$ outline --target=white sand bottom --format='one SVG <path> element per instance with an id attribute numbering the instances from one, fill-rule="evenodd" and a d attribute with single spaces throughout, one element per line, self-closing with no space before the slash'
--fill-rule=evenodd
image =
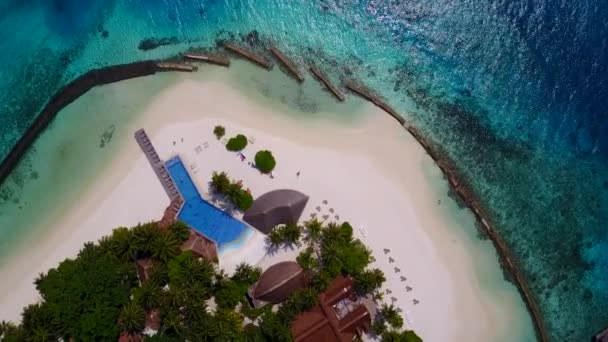
<path id="1" fill-rule="evenodd" d="M 417 331 L 425 341 L 499 341 L 534 340 L 531 323 L 521 298 L 513 285 L 504 281 L 495 252 L 490 242 L 477 240 L 472 214 L 460 208 L 447 195 L 448 187 L 439 170 L 414 139 L 385 113 L 366 105 L 353 122 L 338 121 L 330 112 L 325 118 L 321 112 L 315 120 L 299 120 L 287 114 L 295 110 L 276 103 L 266 105 L 236 89 L 221 74 L 229 71 L 203 68 L 201 72 L 191 75 L 168 76 L 130 81 L 133 87 L 145 87 L 148 82 L 162 82 L 168 77 L 177 82 L 152 98 L 148 108 L 129 125 L 132 131 L 145 127 L 162 159 L 179 153 L 203 197 L 207 196 L 211 171 L 226 171 L 231 177 L 242 180 L 255 196 L 280 188 L 294 188 L 311 196 L 302 219 L 307 219 L 313 213 L 331 220 L 349 221 L 355 229 L 355 234 L 372 249 L 377 260 L 374 264 L 385 272 L 387 279 L 385 301 L 394 303 L 404 311 L 408 327 Z M 11 264 L 0 270 L 0 319 L 18 320 L 21 308 L 37 298 L 32 282 L 39 272 L 44 272 L 64 258 L 74 256 L 85 241 L 96 240 L 116 226 L 126 226 L 159 218 L 169 201 L 133 139 L 123 139 L 124 146 L 107 167 L 101 170 L 91 187 L 83 189 L 79 199 L 67 213 L 48 223 L 48 238 L 31 241 L 27 253 L 18 253 Z M 285 251 L 271 257 L 265 255 L 264 237 L 257 233 L 248 237 L 242 248 L 227 250 L 220 255 L 220 266 L 231 269 L 240 262 L 257 263 L 265 267 L 278 260 L 292 258 L 295 252 Z M 243 152 L 247 159 L 243 161 L 234 153 L 228 152 L 211 132 L 215 124 L 225 125 L 228 137 L 241 133 L 255 140 Z M 276 157 L 277 166 L 271 178 L 248 166 L 256 151 L 269 148 Z"/>

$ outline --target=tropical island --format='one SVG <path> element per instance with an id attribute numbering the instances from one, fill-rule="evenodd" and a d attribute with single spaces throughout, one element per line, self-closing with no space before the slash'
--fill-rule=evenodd
<path id="1" fill-rule="evenodd" d="M 134 99 L 148 99 L 140 117 L 103 135 L 101 146 L 116 156 L 102 166 L 91 188 L 83 187 L 80 204 L 49 223 L 49 239 L 38 239 L 19 260 L 22 268 L 12 263 L 4 274 L 18 289 L 12 297 L 3 296 L 2 315 L 24 326 L 27 322 L 15 309 L 44 298 L 44 292 L 30 286 L 33 279 L 41 279 L 65 257 L 75 258 L 85 241 L 103 241 L 113 227 L 142 227 L 141 222 L 155 222 L 164 237 L 153 240 L 155 247 L 180 245 L 177 254 L 148 250 L 131 256 L 129 262 L 137 267 L 136 287 L 147 284 L 146 275 L 164 254 L 167 273 L 189 259 L 205 260 L 214 266 L 201 298 L 211 328 L 215 314 L 234 310 L 243 329 L 263 329 L 264 303 L 271 303 L 278 314 L 283 303 L 297 309 L 279 320 L 296 340 L 322 326 L 336 326 L 326 314 L 316 327 L 286 324 L 285 317 L 305 315 L 307 311 L 325 312 L 336 303 L 327 302 L 337 288 L 353 303 L 366 299 L 376 303 L 368 307 L 345 305 L 357 315 L 355 335 L 392 340 L 415 338 L 412 329 L 426 340 L 497 340 L 533 334 L 514 286 L 505 282 L 492 250 L 488 250 L 488 242 L 472 242 L 447 226 L 472 225 L 470 213 L 463 213 L 447 196 L 447 183 L 439 169 L 445 173 L 450 184 L 455 180 L 419 138 L 413 128 L 400 126 L 404 120 L 382 100 L 360 85 L 346 82 L 346 88 L 374 105 L 345 98 L 326 75 L 313 67 L 311 71 L 355 119 L 344 126 L 343 113 L 333 98 L 321 96 L 325 90 L 308 82 L 295 91 L 283 83 L 292 81 L 265 60 L 251 59 L 265 69 L 254 70 L 246 62 L 235 60 L 226 75 L 202 63 L 202 73 L 189 73 L 200 67 L 173 61 L 136 64 L 82 76 L 88 87 L 93 82 L 111 82 L 125 70 L 156 71 L 189 71 L 180 75 L 164 74 L 133 81 L 93 89 L 91 93 L 114 91 L 132 93 Z M 128 287 L 129 302 L 115 307 L 114 327 L 122 338 L 150 338 L 147 333 L 162 331 L 163 322 L 146 327 L 146 319 L 162 320 L 163 309 L 146 306 L 143 331 L 139 312 L 136 320 L 128 320 L 126 305 L 138 312 L 134 287 Z M 348 268 L 333 265 L 325 271 L 323 244 L 309 238 L 317 225 L 330 231 L 341 228 L 355 256 L 333 250 L 331 259 L 344 257 Z M 300 284 L 295 291 L 276 298 L 257 298 L 275 287 L 267 274 L 289 276 L 280 282 Z M 241 81 L 257 88 L 269 76 L 275 88 L 261 88 L 264 97 L 277 91 L 272 102 L 242 88 Z M 118 121 L 128 104 L 108 101 L 99 107 Z M 294 305 L 288 299 L 305 290 L 317 303 L 311 307 Z M 187 240 L 166 232 L 180 221 L 190 230 Z M 295 118 L 312 113 L 317 117 L 318 125 Z M 151 98 L 144 89 L 157 86 L 165 91 Z M 61 147 L 41 143 L 40 150 L 61 151 Z M 172 277 L 156 286 L 170 290 Z M 82 110 L 79 100 L 67 112 Z M 250 319 L 243 310 L 261 311 Z M 18 335 L 19 327 L 5 326 Z M 140 322 L 127 328 L 123 322 Z M 183 284 L 173 276 L 173 286 Z M 238 84 L 229 80 L 238 73 Z M 140 147 L 135 152 L 132 136 Z M 141 126 L 150 131 L 153 143 Z M 62 106 L 69 102 L 57 97 Z M 297 101 L 286 106 L 284 101 Z M 496 284 L 483 284 L 489 279 Z"/>
<path id="2" fill-rule="evenodd" d="M 303 244 L 306 250 L 300 253 L 295 261 L 276 264 L 263 273 L 261 269 L 244 263 L 239 265 L 232 275 L 228 275 L 196 248 L 189 247 L 188 240 L 197 233 L 180 221 L 167 224 L 153 222 L 130 228 L 120 227 L 96 243 L 87 243 L 75 259 L 68 259 L 36 280 L 36 286 L 43 300 L 25 308 L 21 325 L 2 322 L 0 333 L 3 341 L 101 340 L 140 341 L 216 340 L 221 341 L 319 341 L 318 337 L 300 337 L 310 333 L 311 326 L 300 327 L 308 323 L 307 313 L 322 301 L 346 311 L 340 319 L 352 324 L 335 336 L 335 341 L 344 341 L 364 333 L 376 334 L 386 341 L 422 341 L 411 331 L 402 329 L 403 319 L 393 305 L 374 306 L 381 295 L 377 291 L 385 279 L 381 270 L 367 268 L 373 255 L 360 241 L 353 238 L 352 227 L 347 223 L 322 223 L 315 219 L 300 226 L 292 222 L 278 231 L 270 245 L 275 249 L 285 244 Z M 348 305 L 360 308 L 362 301 L 366 304 L 364 317 L 350 315 Z M 348 296 L 334 296 L 337 290 L 347 289 Z M 326 327 L 316 333 L 326 336 L 332 331 Z M 370 306 L 375 309 L 373 320 L 367 310 Z M 262 285 L 267 289 L 257 297 Z"/>
<path id="3" fill-rule="evenodd" d="M 42 300 L 24 308 L 20 325 L 3 321 L 0 327 L 0 337 L 5 341 L 103 340 L 134 341 L 351 341 L 356 338 L 411 342 L 422 341 L 412 330 L 405 329 L 400 310 L 392 304 L 380 303 L 384 296 L 380 290 L 386 279 L 382 270 L 369 267 L 375 256 L 353 233 L 353 227 L 347 222 L 337 222 L 312 216 L 301 224 L 299 220 L 309 197 L 295 190 L 277 190 L 266 193 L 254 200 L 249 189 L 244 190 L 242 181 L 233 181 L 226 172 L 213 172 L 209 185 L 216 206 L 201 197 L 178 156 L 163 163 L 144 130 L 139 130 L 134 136 L 172 201 L 160 221 L 141 224 L 131 228 L 119 227 L 96 243 L 86 243 L 75 259 L 67 259 L 34 281 Z M 245 235 L 253 233 L 266 235 L 264 248 L 271 259 L 282 248 L 297 252 L 294 260 L 280 261 L 264 269 L 241 260 L 224 263 L 223 258 L 240 259 L 224 250 L 238 239 L 240 244 L 260 242 Z M 270 150 L 260 150 L 255 155 L 254 166 L 263 174 L 269 174 L 277 164 Z M 247 136 L 239 134 L 226 142 L 226 150 L 240 153 L 247 145 Z M 220 140 L 226 130 L 217 125 L 212 132 Z M 242 221 L 234 217 L 242 214 Z"/>

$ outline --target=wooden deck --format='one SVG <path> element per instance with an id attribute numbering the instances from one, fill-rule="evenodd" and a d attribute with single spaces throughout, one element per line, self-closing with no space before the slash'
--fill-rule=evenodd
<path id="1" fill-rule="evenodd" d="M 165 163 L 161 160 L 146 133 L 142 128 L 134 134 L 135 139 L 147 158 L 154 171 L 161 183 L 171 201 L 182 199 L 181 195 L 178 190 L 166 167 Z"/>
<path id="2" fill-rule="evenodd" d="M 310 68 L 310 70 L 313 74 L 339 101 L 344 101 L 345 99 L 344 95 L 339 91 L 319 69 L 314 66 Z"/>
<path id="3" fill-rule="evenodd" d="M 217 55 L 213 55 L 201 53 L 196 53 L 188 53 L 184 55 L 184 58 L 189 59 L 195 61 L 204 62 L 221 66 L 227 67 L 230 65 L 230 61 L 228 57 Z"/>
<path id="4" fill-rule="evenodd" d="M 230 43 L 228 43 L 223 46 L 227 49 L 253 62 L 269 70 L 272 68 L 272 63 L 262 56 L 257 54 L 254 52 L 241 47 Z"/>
<path id="5" fill-rule="evenodd" d="M 389 114 L 398 121 L 401 125 L 405 125 L 405 121 L 401 115 L 399 114 L 381 99 L 376 95 L 362 86 L 351 82 L 346 82 L 345 87 L 352 92 L 366 99 L 374 104 Z"/>
<path id="6" fill-rule="evenodd" d="M 299 82 L 303 82 L 304 80 L 304 76 L 301 71 L 297 68 L 293 62 L 277 48 L 275 47 L 271 47 L 270 50 L 273 54 L 289 71 Z"/>

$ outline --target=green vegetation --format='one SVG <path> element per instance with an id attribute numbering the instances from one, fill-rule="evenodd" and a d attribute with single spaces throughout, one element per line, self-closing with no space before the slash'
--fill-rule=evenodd
<path id="1" fill-rule="evenodd" d="M 237 304 L 241 303 L 249 287 L 258 280 L 262 273 L 260 268 L 249 266 L 251 265 L 242 264 L 237 267 L 234 275 L 228 279 L 222 279 L 216 283 L 215 300 L 218 307 L 225 309 L 234 309 Z"/>
<path id="2" fill-rule="evenodd" d="M 271 246 L 275 248 L 283 244 L 291 245 L 293 244 L 300 245 L 299 241 L 302 234 L 302 228 L 296 224 L 287 224 L 275 227 L 270 233 L 268 239 Z"/>
<path id="3" fill-rule="evenodd" d="M 403 325 L 403 319 L 398 310 L 392 304 L 390 305 L 383 304 L 380 309 L 378 314 L 372 324 L 371 330 L 377 335 L 381 337 L 383 342 L 422 342 L 421 338 L 417 336 L 415 332 L 410 330 L 399 331 Z"/>
<path id="4" fill-rule="evenodd" d="M 131 229 L 121 227 L 114 230 L 111 236 L 102 238 L 98 244 L 87 243 L 74 260 L 68 259 L 36 280 L 36 286 L 42 297 L 42 302 L 24 308 L 22 324 L 18 326 L 5 322 L 0 323 L 0 335 L 3 341 L 50 341 L 59 339 L 85 341 L 101 340 L 116 341 L 121 332 L 141 334 L 145 326 L 146 312 L 159 310 L 161 327 L 158 334 L 150 340 L 170 341 L 241 340 L 245 334 L 243 327 L 243 315 L 232 308 L 242 301 L 249 285 L 258 280 L 262 270 L 244 264 L 239 266 L 233 276 L 228 279 L 216 271 L 216 267 L 208 261 L 195 258 L 191 252 L 180 252 L 177 247 L 189 237 L 189 231 L 186 225 L 178 222 L 161 231 L 156 223 L 141 224 Z M 148 279 L 140 287 L 137 277 L 135 260 L 143 257 L 152 259 L 154 263 Z M 206 301 L 214 297 L 219 304 L 217 311 L 213 314 L 207 311 Z M 233 284 L 227 287 L 221 286 L 227 281 Z"/>
<path id="5" fill-rule="evenodd" d="M 227 150 L 232 151 L 240 151 L 244 149 L 247 146 L 248 142 L 246 136 L 242 135 L 243 134 L 238 134 L 237 136 L 230 138 L 227 144 L 226 145 Z"/>
<path id="6" fill-rule="evenodd" d="M 217 126 L 215 126 L 213 132 L 217 139 L 220 140 L 225 134 L 225 129 L 223 126 L 219 125 Z"/>
<path id="7" fill-rule="evenodd" d="M 277 245 L 306 243 L 306 247 L 296 261 L 311 273 L 313 286 L 295 292 L 274 311 L 271 306 L 250 308 L 245 298 L 248 288 L 260 278 L 261 269 L 244 264 L 239 265 L 233 275 L 228 277 L 209 261 L 195 257 L 191 252 L 181 252 L 177 247 L 190 236 L 187 226 L 182 223 L 175 223 L 161 231 L 156 223 L 141 224 L 131 229 L 123 227 L 115 229 L 111 236 L 102 238 L 97 244 L 87 243 L 75 259 L 68 259 L 36 280 L 36 286 L 42 298 L 41 302 L 24 308 L 22 322 L 19 326 L 5 322 L 0 323 L 0 335 L 3 341 L 104 340 L 115 341 L 122 332 L 140 335 L 145 328 L 147 312 L 157 311 L 161 326 L 157 334 L 145 341 L 292 341 L 289 324 L 300 313 L 309 309 L 317 303 L 319 293 L 338 275 L 350 275 L 362 284 L 356 289 L 362 293 L 374 293 L 385 279 L 380 270 L 367 268 L 373 257 L 362 243 L 353 237 L 352 228 L 348 223 L 330 223 L 325 225 L 316 220 L 311 220 L 302 227 L 293 224 L 277 227 Z M 372 327 L 373 331 L 385 341 L 417 342 L 422 340 L 412 331 L 401 331 L 403 320 L 394 305 L 383 305 Z M 140 285 L 134 262 L 140 258 L 151 258 L 152 266 L 145 281 Z M 208 311 L 206 302 L 212 300 L 218 305 L 214 312 Z M 244 326 L 245 316 L 254 322 Z"/>
<path id="8" fill-rule="evenodd" d="M 269 173 L 275 168 L 276 164 L 275 159 L 270 151 L 266 150 L 262 150 L 257 152 L 255 156 L 255 164 L 258 169 L 263 173 Z"/>
<path id="9" fill-rule="evenodd" d="M 242 211 L 247 210 L 253 203 L 253 198 L 251 194 L 248 190 L 243 190 L 242 183 L 240 182 L 231 181 L 225 172 L 217 173 L 219 172 L 213 172 L 210 184 L 213 192 L 221 195 L 232 204 Z"/>

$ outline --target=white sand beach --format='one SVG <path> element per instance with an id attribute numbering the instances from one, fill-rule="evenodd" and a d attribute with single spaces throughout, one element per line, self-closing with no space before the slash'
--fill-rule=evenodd
<path id="1" fill-rule="evenodd" d="M 448 186 L 440 171 L 416 141 L 390 117 L 376 108 L 356 100 L 344 105 L 358 108 L 350 121 L 321 109 L 310 118 L 283 104 L 271 101 L 264 103 L 263 96 L 246 94 L 235 83 L 236 71 L 205 67 L 193 75 L 164 75 L 128 81 L 128 87 L 146 87 L 152 82 L 166 83 L 168 87 L 152 97 L 144 111 L 120 129 L 132 133 L 115 138 L 121 148 L 109 163 L 99 170 L 91 185 L 79 191 L 78 200 L 70 204 L 69 209 L 48 220 L 46 231 L 21 242 L 28 248 L 17 253 L 0 270 L 0 319 L 19 320 L 20 309 L 38 298 L 32 282 L 36 276 L 67 257 L 74 257 L 84 242 L 95 240 L 117 227 L 159 219 L 169 201 L 131 134 L 140 127 L 145 129 L 163 159 L 179 154 L 204 198 L 212 171 L 226 171 L 231 177 L 242 180 L 255 197 L 273 189 L 292 188 L 311 196 L 302 219 L 308 219 L 313 212 L 330 220 L 349 221 L 360 239 L 373 250 L 376 258 L 374 266 L 382 269 L 387 276 L 385 301 L 394 303 L 403 310 L 407 326 L 415 331 L 426 341 L 497 341 L 534 340 L 531 322 L 515 286 L 504 281 L 492 243 L 477 239 L 473 216 L 447 196 Z M 250 236 L 242 249 L 228 251 L 220 255 L 220 265 L 230 268 L 240 261 L 255 262 L 265 267 L 292 254 L 288 250 L 272 257 L 266 256 L 262 236 Z M 226 149 L 211 133 L 216 123 L 226 127 L 227 137 L 242 133 L 253 140 L 243 152 L 245 161 Z M 248 165 L 255 153 L 263 149 L 271 150 L 278 162 L 272 179 Z M 106 92 L 113 87 L 122 90 L 128 89 L 123 83 L 92 91 Z"/>

